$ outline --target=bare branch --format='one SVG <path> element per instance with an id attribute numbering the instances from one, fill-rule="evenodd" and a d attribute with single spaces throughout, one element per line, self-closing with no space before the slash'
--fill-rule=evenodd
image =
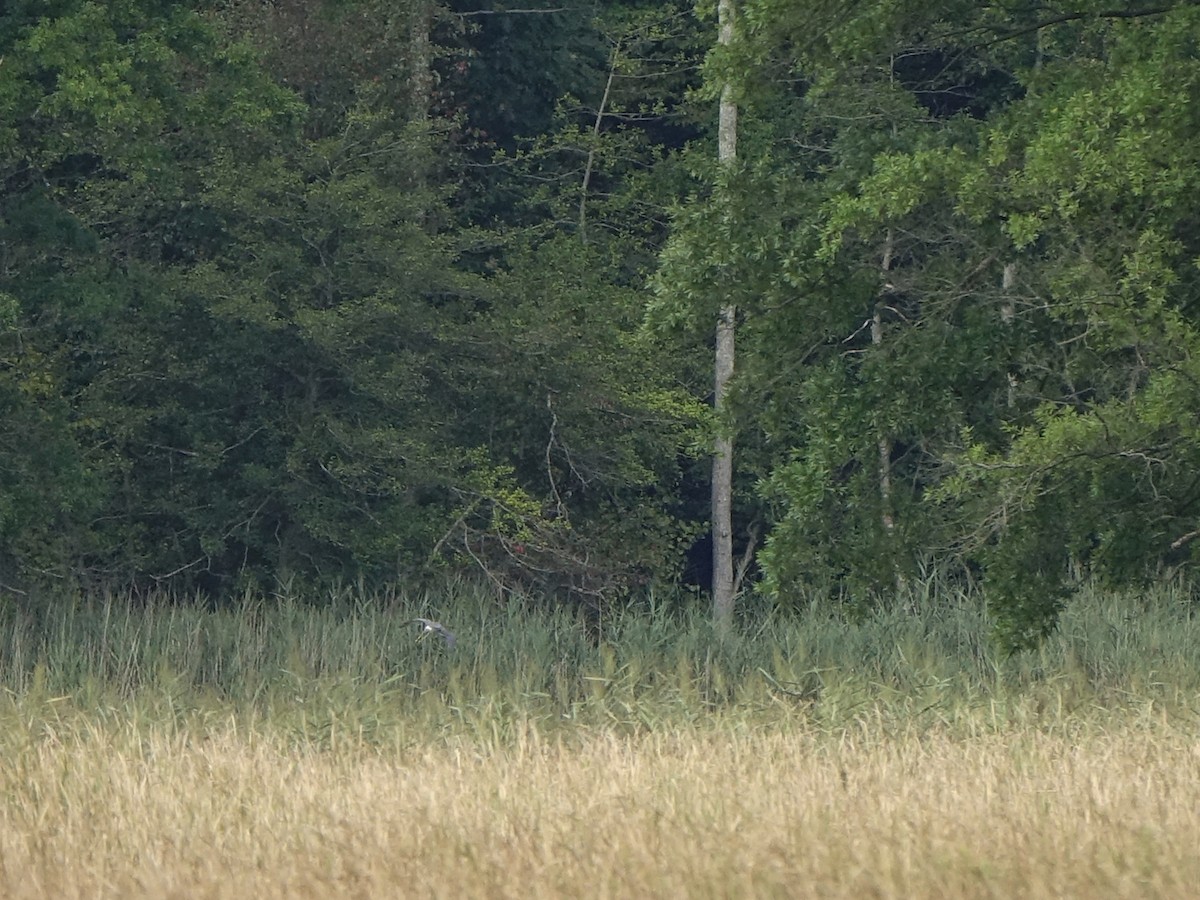
<path id="1" fill-rule="evenodd" d="M 1092 12 L 1085 11 L 1060 14 L 1021 28 L 1012 29 L 990 40 L 973 45 L 973 49 L 984 48 L 1051 27 L 1069 22 L 1092 19 L 1131 19 L 1165 14 L 1173 9 L 1173 5 L 1136 10 L 1115 10 Z"/>
<path id="2" fill-rule="evenodd" d="M 489 10 L 465 11 L 453 14 L 462 18 L 495 15 L 502 15 L 553 14 L 576 11 L 578 8 L 568 7 L 546 9 L 511 9 Z"/>

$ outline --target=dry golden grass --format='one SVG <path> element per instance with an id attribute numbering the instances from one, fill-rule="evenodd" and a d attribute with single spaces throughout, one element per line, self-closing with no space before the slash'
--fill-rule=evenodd
<path id="1" fill-rule="evenodd" d="M 7 897 L 645 897 L 1192 897 L 1200 885 L 1200 743 L 1186 728 L 1146 722 L 1069 734 L 1046 729 L 953 738 L 937 732 L 888 736 L 870 727 L 838 736 L 793 729 L 756 730 L 734 723 L 624 737 L 607 730 L 565 731 L 555 740 L 528 730 L 505 742 L 447 741 L 391 750 L 350 742 L 321 749 L 289 747 L 284 739 L 219 725 L 191 735 L 135 726 L 46 726 L 13 744 L 0 768 L 0 894 Z"/>

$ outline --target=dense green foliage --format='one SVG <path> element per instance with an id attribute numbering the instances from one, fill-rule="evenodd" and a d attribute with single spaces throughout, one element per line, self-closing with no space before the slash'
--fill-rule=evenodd
<path id="1" fill-rule="evenodd" d="M 1125 585 L 1175 577 L 1200 543 L 1200 332 L 1195 324 L 1200 238 L 1192 199 L 1200 186 L 1200 9 L 1182 0 L 1126 9 L 1091 0 L 1056 7 L 904 0 L 859 3 L 740 0 L 735 40 L 717 52 L 713 5 L 629 0 L 590 4 L 327 0 L 290 3 L 55 0 L 6 3 L 0 13 L 0 588 L 27 590 L 45 582 L 234 593 L 248 586 L 380 584 L 475 570 L 500 589 L 606 608 L 679 578 L 685 550 L 706 528 L 704 456 L 714 427 L 736 433 L 738 554 L 757 555 L 760 592 L 785 608 L 818 594 L 867 610 L 934 570 L 965 585 L 981 578 L 1004 636 L 1015 646 L 1045 635 L 1081 575 Z M 726 303 L 741 310 L 735 413 L 720 423 L 707 414 L 712 322 Z M 715 165 L 715 96 L 730 83 L 741 106 L 738 165 Z"/>
<path id="2" fill-rule="evenodd" d="M 662 306 L 674 318 L 731 295 L 742 309 L 742 428 L 758 455 L 760 496 L 771 507 L 772 529 L 762 558 L 766 590 L 784 599 L 814 579 L 855 600 L 875 599 L 930 565 L 970 573 L 982 565 L 1004 635 L 1016 645 L 1038 638 L 1053 622 L 1074 570 L 1132 583 L 1186 561 L 1197 512 L 1194 416 L 1195 262 L 1200 255 L 1189 198 L 1195 192 L 1198 17 L 1191 3 L 1124 11 L 1082 1 L 1063 11 L 968 3 L 799 4 L 746 0 L 740 46 L 712 66 L 740 86 L 744 125 L 740 169 L 701 204 L 685 207 L 664 258 Z"/>
<path id="3" fill-rule="evenodd" d="M 63 3 L 51 17 L 10 11 L 3 28 L 4 163 L 4 442 L 0 504 L 0 553 L 8 579 L 195 584 L 220 593 L 247 579 L 276 582 L 415 577 L 444 565 L 480 565 L 507 587 L 563 583 L 592 600 L 669 571 L 684 528 L 670 517 L 680 456 L 695 419 L 693 405 L 653 343 L 639 335 L 638 273 L 623 225 L 610 240 L 583 242 L 582 235 L 489 231 L 455 222 L 455 149 L 445 136 L 464 116 L 438 110 L 454 99 L 412 96 L 413 70 L 420 60 L 412 29 L 420 5 L 397 12 L 391 4 L 221 5 Z M 384 21 L 365 49 L 356 37 Z"/>

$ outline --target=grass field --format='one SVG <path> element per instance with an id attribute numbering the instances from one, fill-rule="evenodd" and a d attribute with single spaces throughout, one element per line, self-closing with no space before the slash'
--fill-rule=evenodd
<path id="1" fill-rule="evenodd" d="M 1149 596 L 1085 595 L 1042 650 L 1008 659 L 991 647 L 979 604 L 959 598 L 925 598 L 921 614 L 885 610 L 855 621 L 816 612 L 788 618 L 750 609 L 737 637 L 718 643 L 701 617 L 650 607 L 607 623 L 604 642 L 593 646 L 570 618 L 497 607 L 461 588 L 443 596 L 392 600 L 346 595 L 315 602 L 251 600 L 227 610 L 112 597 L 39 604 L 9 597 L 0 605 L 0 897 L 408 896 L 473 897 L 1192 897 L 1200 883 L 1200 625 L 1189 598 L 1165 591 Z M 418 639 L 410 616 L 432 612 L 458 629 L 456 650 Z"/>

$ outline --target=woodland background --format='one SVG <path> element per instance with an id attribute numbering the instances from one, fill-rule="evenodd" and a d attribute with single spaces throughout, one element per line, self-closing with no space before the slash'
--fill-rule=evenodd
<path id="1" fill-rule="evenodd" d="M 715 3 L 377 0 L 7 1 L 0 8 L 0 590 L 107 587 L 227 596 L 286 585 L 419 584 L 470 571 L 508 592 L 601 610 L 685 581 L 704 588 L 711 436 L 735 437 L 735 537 L 748 588 L 781 608 L 814 601 L 869 607 L 930 576 L 983 589 L 1002 636 L 1017 645 L 1042 635 L 1081 581 L 1131 585 L 1186 577 L 1200 531 L 1200 220 L 1200 7 L 1188 2 L 889 0 L 741 0 L 734 42 L 717 50 Z M 728 415 L 711 414 L 712 331 L 719 308 L 738 306 L 738 373 Z M 716 164 L 716 96 L 730 83 L 741 111 L 737 165 Z"/>

